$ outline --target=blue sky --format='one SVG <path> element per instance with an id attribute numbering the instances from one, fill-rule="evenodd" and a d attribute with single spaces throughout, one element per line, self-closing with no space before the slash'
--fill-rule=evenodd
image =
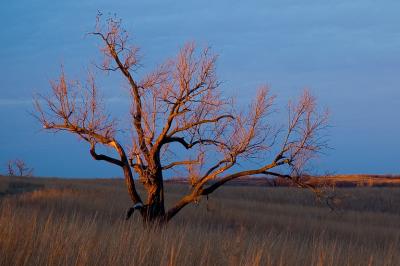
<path id="1" fill-rule="evenodd" d="M 278 95 L 277 107 L 284 107 L 288 99 L 295 97 L 305 88 L 309 88 L 318 98 L 321 105 L 329 107 L 331 114 L 331 126 L 329 136 L 331 149 L 314 165 L 319 172 L 348 173 L 400 173 L 399 151 L 400 147 L 400 32 L 399 1 L 374 1 L 370 0 L 338 1 L 107 1 L 76 1 L 23 0 L 0 2 L 0 16 L 2 20 L 0 31 L 0 119 L 2 127 L 0 134 L 0 170 L 9 158 L 22 158 L 35 169 L 35 174 L 45 176 L 82 177 L 103 177 L 120 175 L 119 170 L 90 158 L 87 145 L 70 135 L 45 133 L 29 113 L 32 109 L 31 99 L 34 93 L 46 93 L 50 89 L 48 81 L 56 77 L 62 63 L 71 78 L 81 77 L 91 63 L 98 58 L 98 41 L 84 34 L 93 29 L 97 11 L 116 13 L 121 17 L 126 28 L 133 33 L 134 40 L 141 49 L 144 71 L 174 55 L 186 41 L 195 41 L 200 45 L 210 45 L 215 53 L 219 53 L 218 74 L 223 83 L 224 93 L 237 96 L 244 103 L 250 100 L 259 85 L 268 84 L 274 94 Z M 122 82 L 117 79 L 104 79 L 105 97 L 119 99 L 125 96 Z M 110 107 L 123 116 L 124 103 L 110 100 Z"/>

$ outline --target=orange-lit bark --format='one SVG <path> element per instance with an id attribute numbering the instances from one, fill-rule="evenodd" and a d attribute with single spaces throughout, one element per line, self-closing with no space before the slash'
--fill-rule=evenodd
<path id="1" fill-rule="evenodd" d="M 90 144 L 90 153 L 94 159 L 110 163 L 122 168 L 133 207 L 129 208 L 128 219 L 136 209 L 140 212 L 144 221 L 168 221 L 173 217 L 185 206 L 214 191 L 231 180 L 244 176 L 262 175 L 271 177 L 279 176 L 299 182 L 296 177 L 308 160 L 313 158 L 326 145 L 321 134 L 327 123 L 327 114 L 318 112 L 315 99 L 306 91 L 298 102 L 288 104 L 288 129 L 274 127 L 269 118 L 273 111 L 272 107 L 275 97 L 270 95 L 267 87 L 261 87 L 255 99 L 247 110 L 240 110 L 231 99 L 222 96 L 215 71 L 216 56 L 211 54 L 208 48 L 198 51 L 193 43 L 183 47 L 176 58 L 168 61 L 140 80 L 136 71 L 139 66 L 136 47 L 129 46 L 127 33 L 121 29 L 120 21 L 112 18 L 104 25 L 99 22 L 93 35 L 99 37 L 104 46 L 101 50 L 104 56 L 104 63 L 98 67 L 104 70 L 120 73 L 129 86 L 131 97 L 131 112 L 133 134 L 131 147 L 117 141 L 117 124 L 105 113 L 93 76 L 89 75 L 89 85 L 84 88 L 76 82 L 67 81 L 63 71 L 59 80 L 52 83 L 53 95 L 37 101 L 38 118 L 45 129 L 55 131 L 67 131 L 77 135 Z M 181 169 L 188 177 L 191 187 L 186 195 L 169 210 L 165 211 L 164 198 L 164 173 L 173 169 Z M 236 166 L 240 163 L 258 156 L 259 168 L 238 171 Z M 137 174 L 147 193 L 146 201 L 142 200 L 136 189 L 133 173 Z M 112 148 L 117 153 L 119 158 L 96 153 L 96 144 Z M 188 156 L 177 155 L 172 158 L 167 155 L 178 149 L 186 151 Z"/>

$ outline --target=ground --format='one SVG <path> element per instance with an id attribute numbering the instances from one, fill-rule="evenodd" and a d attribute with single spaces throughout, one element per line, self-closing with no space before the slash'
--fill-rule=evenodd
<path id="1" fill-rule="evenodd" d="M 323 202 L 319 202 L 310 191 L 287 187 L 246 186 L 240 185 L 226 186 L 215 194 L 201 200 L 198 205 L 189 206 L 176 216 L 167 226 L 154 230 L 143 228 L 138 216 L 128 222 L 124 220 L 125 211 L 130 207 L 128 194 L 121 179 L 88 180 L 0 177 L 0 265 L 400 265 L 400 189 L 396 187 L 335 188 L 335 207 L 333 211 Z M 186 184 L 168 184 L 166 189 L 167 205 L 171 205 L 188 188 Z"/>

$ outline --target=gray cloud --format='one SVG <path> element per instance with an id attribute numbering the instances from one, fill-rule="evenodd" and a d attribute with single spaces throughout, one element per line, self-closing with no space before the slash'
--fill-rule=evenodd
<path id="1" fill-rule="evenodd" d="M 22 0 L 0 3 L 0 15 L 5 23 L 0 29 L 0 56 L 2 60 L 0 66 L 0 118 L 7 123 L 8 128 L 18 130 L 18 138 L 33 140 L 25 154 L 32 159 L 32 163 L 40 165 L 38 174 L 80 175 L 84 168 L 86 175 L 98 175 L 98 170 L 90 171 L 79 162 L 86 159 L 86 154 L 77 156 L 77 170 L 65 168 L 61 174 L 50 166 L 58 164 L 49 156 L 47 165 L 35 159 L 36 150 L 47 152 L 51 151 L 50 138 L 60 140 L 66 157 L 82 149 L 82 143 L 76 143 L 65 137 L 43 135 L 37 132 L 36 124 L 25 110 L 31 108 L 31 95 L 35 92 L 44 93 L 49 91 L 48 80 L 58 76 L 59 65 L 63 63 L 69 76 L 80 78 L 91 60 L 97 59 L 98 47 L 95 39 L 83 35 L 92 28 L 97 10 L 118 13 L 142 50 L 144 68 L 141 73 L 174 54 L 186 40 L 196 40 L 202 45 L 210 44 L 219 55 L 218 72 L 222 80 L 225 93 L 235 94 L 245 103 L 258 85 L 266 83 L 272 86 L 272 92 L 279 95 L 279 104 L 284 104 L 288 98 L 292 98 L 304 87 L 310 87 L 322 103 L 329 106 L 333 113 L 332 144 L 335 148 L 321 165 L 329 170 L 341 172 L 394 172 L 400 170 L 393 160 L 400 144 L 397 134 L 400 130 L 400 125 L 394 122 L 400 96 L 400 79 L 397 72 L 400 67 L 400 33 L 398 29 L 400 2 L 396 0 L 377 1 L 373 0 L 297 1 L 292 0 L 272 1 L 259 0 L 255 1 L 171 1 L 152 0 L 148 1 L 78 1 Z M 106 103 L 112 110 L 130 101 L 122 95 L 124 83 L 113 75 L 108 77 L 99 77 L 106 97 Z M 6 147 L 5 153 L 12 157 L 14 151 L 24 149 L 23 142 L 14 137 L 13 146 L 9 143 L 1 143 L 1 147 Z M 371 165 L 370 160 L 386 162 L 381 165 Z M 353 165 L 347 163 L 357 157 Z M 107 170 L 104 174 L 115 173 Z"/>

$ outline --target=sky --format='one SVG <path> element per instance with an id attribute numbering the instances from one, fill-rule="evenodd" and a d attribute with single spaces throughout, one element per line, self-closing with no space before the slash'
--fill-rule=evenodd
<path id="1" fill-rule="evenodd" d="M 258 86 L 266 83 L 277 97 L 276 106 L 283 110 L 287 101 L 299 95 L 304 88 L 309 89 L 317 98 L 320 105 L 329 108 L 331 116 L 328 135 L 330 148 L 314 164 L 316 171 L 343 174 L 347 173 L 392 174 L 400 173 L 400 28 L 400 1 L 351 0 L 321 1 L 236 1 L 232 0 L 206 1 L 160 1 L 80 1 L 20 0 L 0 2 L 0 15 L 2 22 L 0 35 L 0 174 L 8 160 L 18 158 L 25 160 L 38 176 L 81 177 L 106 177 L 121 176 L 120 169 L 102 162 L 93 161 L 89 154 L 87 144 L 68 134 L 44 132 L 31 114 L 33 110 L 32 99 L 36 93 L 47 94 L 50 90 L 49 81 L 57 77 L 62 63 L 68 76 L 72 78 L 81 78 L 99 57 L 97 40 L 87 35 L 94 27 L 97 12 L 116 14 L 122 18 L 124 27 L 132 33 L 134 41 L 140 48 L 144 72 L 174 55 L 185 42 L 194 41 L 200 46 L 209 46 L 219 55 L 217 75 L 223 82 L 222 89 L 225 94 L 237 96 L 241 105 L 250 102 Z M 123 111 L 127 106 L 123 82 L 111 77 L 100 77 L 109 108 L 122 116 L 127 115 Z"/>

